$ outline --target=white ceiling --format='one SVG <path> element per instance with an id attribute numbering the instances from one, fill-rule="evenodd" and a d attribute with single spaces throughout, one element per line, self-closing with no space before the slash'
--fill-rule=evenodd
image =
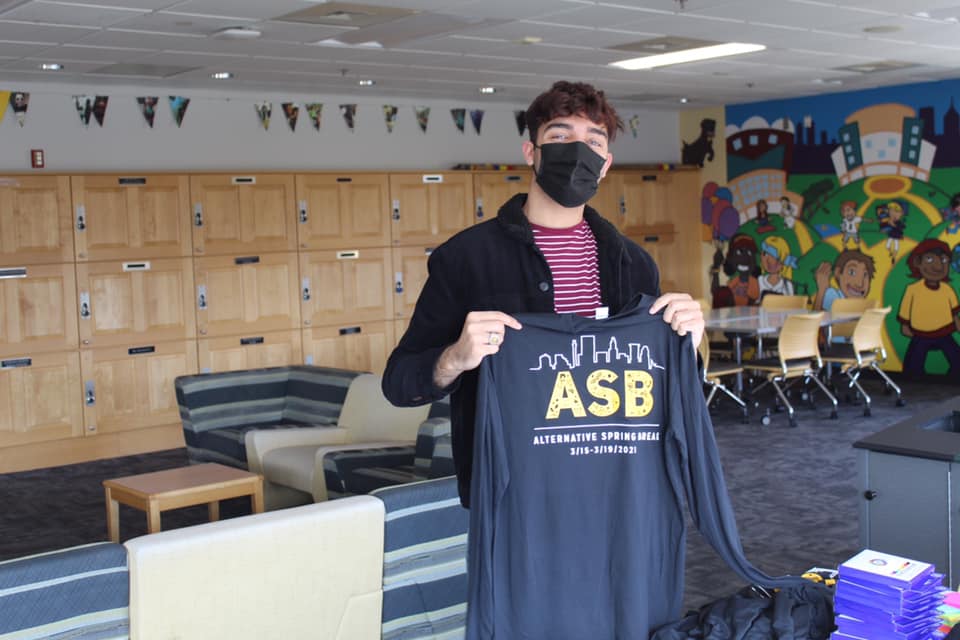
<path id="1" fill-rule="evenodd" d="M 680 109 L 680 97 L 689 98 L 688 106 L 732 103 L 960 77 L 960 0 L 685 0 L 683 8 L 677 0 L 357 0 L 363 4 L 404 9 L 469 19 L 473 25 L 451 33 L 407 40 L 382 49 L 322 46 L 317 41 L 347 36 L 359 27 L 307 24 L 278 20 L 279 16 L 323 4 L 306 0 L 0 0 L 0 83 L 13 91 L 17 80 L 78 83 L 92 87 L 121 83 L 199 88 L 380 95 L 479 101 L 486 99 L 525 103 L 556 79 L 592 81 L 619 102 Z M 615 46 L 665 36 L 760 43 L 768 50 L 727 59 L 642 71 L 622 71 L 608 63 L 638 55 L 609 49 Z M 196 69 L 167 77 L 107 75 L 97 71 L 112 63 L 185 66 Z M 842 66 L 894 60 L 915 65 L 901 70 L 867 74 L 836 69 Z M 218 29 L 235 26 L 256 28 L 263 36 L 254 40 L 226 40 L 209 37 Z M 67 68 L 59 72 L 39 71 L 41 62 L 60 62 Z M 209 75 L 215 71 L 234 72 L 232 81 L 214 81 Z M 495 85 L 498 94 L 490 98 L 478 94 L 480 85 Z M 360 78 L 376 80 L 374 89 L 358 87 Z M 865 32 L 865 28 L 896 27 L 889 33 Z M 527 37 L 543 39 L 538 44 L 522 44 Z M 924 10 L 930 18 L 914 15 Z"/>

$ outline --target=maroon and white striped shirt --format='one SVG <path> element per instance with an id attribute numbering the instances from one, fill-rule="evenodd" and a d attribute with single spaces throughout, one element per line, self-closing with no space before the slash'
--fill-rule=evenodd
<path id="1" fill-rule="evenodd" d="M 558 229 L 531 224 L 535 242 L 545 257 L 552 273 L 554 285 L 554 304 L 556 313 L 574 313 L 592 319 L 601 303 L 596 241 L 591 229 L 585 219 L 581 222 L 573 227 Z"/>

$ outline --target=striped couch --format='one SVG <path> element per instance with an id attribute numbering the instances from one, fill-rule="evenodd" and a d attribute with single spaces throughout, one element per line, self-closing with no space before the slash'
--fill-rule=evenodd
<path id="1" fill-rule="evenodd" d="M 189 459 L 193 462 L 216 462 L 240 468 L 247 469 L 247 454 L 244 441 L 246 432 L 255 429 L 328 426 L 336 425 L 350 382 L 362 372 L 332 368 L 308 366 L 290 366 L 177 377 L 175 381 L 175 388 Z"/>
<path id="2" fill-rule="evenodd" d="M 0 563 L 0 640 L 109 640 L 167 638 L 191 640 L 263 638 L 352 640 L 451 639 L 464 637 L 467 587 L 466 568 L 467 511 L 460 506 L 454 478 L 444 478 L 382 489 L 373 494 L 220 521 L 142 536 L 121 544 L 99 543 Z"/>

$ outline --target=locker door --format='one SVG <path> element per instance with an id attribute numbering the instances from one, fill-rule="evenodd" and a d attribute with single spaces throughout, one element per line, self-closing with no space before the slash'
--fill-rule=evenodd
<path id="1" fill-rule="evenodd" d="M 361 323 L 338 327 L 314 327 L 303 331 L 305 363 L 310 365 L 336 367 L 378 373 L 382 373 L 395 342 L 393 321 Z"/>
<path id="2" fill-rule="evenodd" d="M 297 216 L 293 175 L 261 175 L 236 176 L 224 175 L 210 175 L 190 176 L 194 249 L 196 255 L 222 255 L 287 251 L 295 251 L 297 240 Z"/>
<path id="3" fill-rule="evenodd" d="M 73 264 L 53 264 L 0 268 L 0 356 L 22 353 L 36 353 L 76 349 L 78 345 L 76 284 Z"/>
<path id="4" fill-rule="evenodd" d="M 660 287 L 662 292 L 690 292 L 687 287 L 689 263 L 686 261 L 684 248 L 679 241 L 678 234 L 674 232 L 672 227 L 649 227 L 645 233 L 630 235 L 629 237 L 636 242 L 650 254 L 660 271 Z"/>
<path id="5" fill-rule="evenodd" d="M 70 179 L 66 176 L 0 176 L 0 266 L 60 263 L 73 261 L 73 218 L 70 206 Z"/>
<path id="6" fill-rule="evenodd" d="M 408 318 L 413 312 L 416 303 L 428 275 L 428 259 L 433 247 L 395 247 L 392 252 L 394 277 L 394 316 Z"/>
<path id="7" fill-rule="evenodd" d="M 394 244 L 403 245 L 439 244 L 457 232 L 471 225 L 473 221 L 473 203 L 471 175 L 467 173 L 439 173 L 435 174 L 391 174 L 390 179 L 392 218 L 392 240 Z"/>
<path id="8" fill-rule="evenodd" d="M 331 175 L 311 174 L 301 174 L 296 176 L 299 245 L 301 249 L 334 249 L 348 246 L 361 248 L 390 246 L 389 180 L 386 174 Z"/>
<path id="9" fill-rule="evenodd" d="M 6 447 L 83 436 L 83 428 L 79 354 L 75 351 L 3 358 L 0 362 L 0 447 Z"/>
<path id="10" fill-rule="evenodd" d="M 528 191 L 532 174 L 531 170 L 505 172 L 501 171 L 491 172 L 474 172 L 474 193 L 475 201 L 473 222 L 476 223 L 495 218 L 500 207 L 512 197 L 518 193 L 524 193 Z"/>
<path id="11" fill-rule="evenodd" d="M 601 181 L 597 193 L 586 203 L 622 231 L 625 223 L 625 204 L 623 196 L 623 184 L 622 177 L 619 173 L 612 171 Z"/>
<path id="12" fill-rule="evenodd" d="M 393 299 L 390 248 L 366 248 L 337 251 L 313 251 L 300 253 L 301 292 L 303 325 L 307 327 L 385 319 L 393 316 Z"/>
<path id="13" fill-rule="evenodd" d="M 194 292 L 192 258 L 169 258 L 127 262 L 78 263 L 77 268 L 78 286 L 80 301 L 80 337 L 82 347 L 100 347 L 141 342 L 157 342 L 188 339 L 196 337 L 196 320 L 193 298 Z"/>
<path id="14" fill-rule="evenodd" d="M 174 387 L 174 378 L 197 373 L 197 349 L 195 340 L 172 342 L 84 350 L 81 355 L 84 397 L 83 411 L 87 434 L 111 433 L 179 423 L 180 419 Z"/>
<path id="15" fill-rule="evenodd" d="M 187 176 L 158 175 L 154 176 L 76 176 L 72 178 L 73 201 L 77 219 L 75 226 L 77 260 L 136 260 L 157 257 L 191 256 L 191 241 L 188 182 Z"/>
<path id="16" fill-rule="evenodd" d="M 679 213 L 670 210 L 669 191 L 672 178 L 668 173 L 646 172 L 644 173 L 631 173 L 622 175 L 622 191 L 624 216 L 621 231 L 627 235 L 642 233 L 650 226 L 659 225 L 673 226 L 673 221 Z"/>
<path id="17" fill-rule="evenodd" d="M 198 353 L 201 373 L 210 373 L 300 364 L 302 360 L 301 331 L 296 330 L 229 337 L 208 338 L 198 340 Z"/>

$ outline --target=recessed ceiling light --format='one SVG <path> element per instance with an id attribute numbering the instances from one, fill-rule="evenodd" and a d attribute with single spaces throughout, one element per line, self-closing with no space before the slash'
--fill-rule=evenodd
<path id="1" fill-rule="evenodd" d="M 614 66 L 627 70 L 634 70 L 649 69 L 657 67 L 699 61 L 760 51 L 766 49 L 765 45 L 736 42 L 695 48 L 613 62 L 610 66 Z"/>
<path id="2" fill-rule="evenodd" d="M 495 94 L 497 90 L 496 89 L 495 87 L 489 86 L 479 87 L 479 92 L 482 94 Z"/>
<path id="3" fill-rule="evenodd" d="M 683 104 L 687 104 L 689 101 L 690 100 L 686 97 L 681 97 L 680 99 L 680 103 Z"/>
<path id="4" fill-rule="evenodd" d="M 218 80 L 225 80 L 233 78 L 234 74 L 231 72 L 216 72 L 210 75 L 212 78 Z"/>
<path id="5" fill-rule="evenodd" d="M 523 36 L 519 41 L 520 44 L 538 44 L 542 42 L 544 38 L 537 36 Z"/>
<path id="6" fill-rule="evenodd" d="M 863 28 L 862 31 L 869 33 L 875 33 L 880 34 L 893 33 L 901 31 L 902 27 L 895 25 L 877 25 Z"/>
<path id="7" fill-rule="evenodd" d="M 261 30 L 239 26 L 233 26 L 220 29 L 212 34 L 212 38 L 225 39 L 252 39 L 259 38 L 262 34 Z"/>
<path id="8" fill-rule="evenodd" d="M 40 66 L 41 69 L 47 71 L 56 71 L 63 70 L 63 65 L 59 63 L 42 63 Z"/>
<path id="9" fill-rule="evenodd" d="M 359 86 L 363 86 L 367 87 L 369 86 L 373 86 L 376 84 L 375 80 L 369 79 L 362 79 L 358 81 Z"/>
<path id="10" fill-rule="evenodd" d="M 816 78 L 812 81 L 814 84 L 831 85 L 842 85 L 843 81 L 839 79 L 834 79 Z"/>

